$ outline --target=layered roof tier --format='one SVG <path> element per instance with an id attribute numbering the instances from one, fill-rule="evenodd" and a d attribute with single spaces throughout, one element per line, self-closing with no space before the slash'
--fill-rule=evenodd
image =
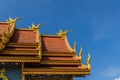
<path id="1" fill-rule="evenodd" d="M 23 75 L 38 74 L 62 74 L 79 76 L 83 75 L 82 76 L 89 74 L 90 74 L 91 67 L 90 62 L 90 56 L 88 57 L 88 61 L 87 65 L 82 64 L 82 51 L 81 51 L 79 56 L 76 56 L 76 49 L 75 51 L 76 46 L 74 46 L 74 49 L 72 49 L 68 42 L 66 34 L 67 34 L 68 30 L 64 32 L 62 31 L 61 31 L 56 35 L 44 35 L 40 34 L 39 29 L 39 28 L 41 25 L 42 24 L 37 25 L 37 26 L 33 24 L 32 25 L 30 28 L 26 29 L 17 29 L 16 27 L 16 23 L 17 19 L 10 19 L 8 22 L 0 23 L 0 62 L 21 62 L 23 63 L 22 70 Z"/>

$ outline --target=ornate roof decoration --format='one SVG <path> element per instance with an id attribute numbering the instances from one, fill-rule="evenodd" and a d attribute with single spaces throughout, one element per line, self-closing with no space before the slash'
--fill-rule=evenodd
<path id="1" fill-rule="evenodd" d="M 39 30 L 40 27 L 44 25 L 42 24 L 34 25 L 33 23 L 31 27 L 24 29 L 17 29 L 16 26 L 16 22 L 21 18 L 14 18 L 16 19 L 8 18 L 10 19 L 6 22 L 0 22 L 0 63 L 13 63 L 17 64 L 22 63 L 22 79 L 24 80 L 26 79 L 26 75 L 43 75 L 41 74 L 50 75 L 54 75 L 58 74 L 61 75 L 65 75 L 82 76 L 89 75 L 91 70 L 91 59 L 90 54 L 88 54 L 87 65 L 84 65 L 82 62 L 83 58 L 82 57 L 83 52 L 81 47 L 79 54 L 78 55 L 77 57 L 76 46 L 77 48 L 76 43 L 75 41 L 74 46 L 72 49 L 67 39 L 67 33 L 71 31 L 70 30 L 66 30 L 64 31 L 60 30 L 58 34 L 57 32 L 57 35 L 42 35 Z"/>
<path id="2" fill-rule="evenodd" d="M 1 44 L 0 42 L 1 47 L 0 45 L 0 51 L 4 49 L 6 44 L 10 41 L 9 40 L 13 34 L 15 30 L 16 25 L 15 27 L 17 20 L 19 20 L 19 18 L 14 18 L 16 19 L 8 18 L 10 19 L 6 22 L 2 23 L 0 23 L 0 27 L 1 31 L 0 34 L 0 38 Z"/>
<path id="3" fill-rule="evenodd" d="M 82 64 L 82 49 L 81 47 L 79 55 L 80 61 Z"/>
<path id="4" fill-rule="evenodd" d="M 60 39 L 64 39 L 66 36 L 69 31 L 70 33 L 70 30 L 67 30 L 63 31 L 60 29 L 59 33 L 56 34 L 62 38 Z"/>
<path id="5" fill-rule="evenodd" d="M 6 21 L 9 23 L 15 23 L 19 20 L 21 19 L 18 17 L 14 19 L 10 17 L 9 20 Z"/>
<path id="6" fill-rule="evenodd" d="M 76 40 L 74 43 L 73 51 L 76 55 Z"/>
<path id="7" fill-rule="evenodd" d="M 37 26 L 32 23 L 32 26 L 28 28 L 33 30 L 37 30 L 42 26 L 44 25 L 42 24 L 38 24 Z"/>
<path id="8" fill-rule="evenodd" d="M 90 53 L 88 51 L 88 56 L 87 63 L 88 69 L 91 70 L 92 68 L 90 62 L 91 64 L 91 60 Z"/>

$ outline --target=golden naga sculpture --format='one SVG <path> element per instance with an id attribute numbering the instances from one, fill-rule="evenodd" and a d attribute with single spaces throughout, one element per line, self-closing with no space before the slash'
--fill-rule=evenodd
<path id="1" fill-rule="evenodd" d="M 56 34 L 62 38 L 60 39 L 64 39 L 66 36 L 69 31 L 70 33 L 70 30 L 66 30 L 64 31 L 60 30 L 59 33 Z"/>
<path id="2" fill-rule="evenodd" d="M 90 63 L 91 61 L 90 53 L 88 51 L 88 56 L 87 63 L 88 69 L 91 70 L 92 68 Z"/>
<path id="3" fill-rule="evenodd" d="M 10 23 L 15 23 L 19 20 L 21 19 L 18 17 L 14 19 L 10 17 L 9 20 L 6 21 Z"/>
<path id="4" fill-rule="evenodd" d="M 0 50 L 3 50 L 5 48 L 5 44 L 9 41 L 9 39 L 7 35 L 7 34 L 4 33 L 6 32 L 2 32 L 2 34 L 0 46 Z"/>
<path id="5" fill-rule="evenodd" d="M 81 64 L 82 62 L 82 48 L 80 50 L 79 57 Z"/>
<path id="6" fill-rule="evenodd" d="M 4 33 L 6 32 L 2 32 L 2 43 L 5 44 L 9 41 L 9 39 L 7 35 L 7 34 Z"/>
<path id="7" fill-rule="evenodd" d="M 21 18 L 18 18 L 18 17 L 14 19 L 10 18 L 8 18 L 10 19 L 6 21 L 11 24 L 6 28 L 6 30 L 3 29 L 1 36 L 1 39 L 0 37 L 1 41 L 0 46 L 0 51 L 4 49 L 6 44 L 7 44 L 7 41 L 8 43 L 10 38 L 13 34 L 15 29 L 16 22 Z M 15 24 L 12 24 L 13 23 Z M 4 26 L 3 27 L 4 29 Z"/>
<path id="8" fill-rule="evenodd" d="M 30 29 L 37 30 L 41 27 L 39 26 L 43 26 L 43 24 L 38 24 L 37 26 L 32 23 L 32 26 L 28 28 Z"/>

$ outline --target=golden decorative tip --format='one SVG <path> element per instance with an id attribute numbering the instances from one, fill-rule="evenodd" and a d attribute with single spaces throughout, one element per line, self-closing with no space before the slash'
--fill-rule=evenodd
<path id="1" fill-rule="evenodd" d="M 6 21 L 10 23 L 15 23 L 19 20 L 21 19 L 18 17 L 14 19 L 10 17 L 9 20 Z"/>
<path id="2" fill-rule="evenodd" d="M 56 34 L 62 38 L 60 39 L 64 39 L 66 36 L 69 31 L 70 33 L 70 30 L 67 30 L 63 31 L 60 29 L 59 33 Z"/>
<path id="3" fill-rule="evenodd" d="M 73 51 L 76 55 L 76 42 L 75 40 L 74 45 Z"/>
<path id="4" fill-rule="evenodd" d="M 92 68 L 90 62 L 91 64 L 91 59 L 89 51 L 88 53 L 88 57 L 87 61 L 88 69 L 91 70 Z"/>
<path id="5" fill-rule="evenodd" d="M 82 47 L 81 47 L 79 55 L 80 61 L 82 64 Z"/>
<path id="6" fill-rule="evenodd" d="M 34 25 L 33 22 L 31 27 L 28 28 L 30 29 L 37 30 L 41 27 L 39 26 L 43 26 L 43 24 Z"/>

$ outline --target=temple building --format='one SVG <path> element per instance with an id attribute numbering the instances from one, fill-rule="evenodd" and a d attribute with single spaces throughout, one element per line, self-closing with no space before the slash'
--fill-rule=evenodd
<path id="1" fill-rule="evenodd" d="M 79 55 L 76 54 L 76 42 L 73 47 L 73 49 L 70 45 L 67 39 L 67 32 L 68 34 L 69 30 L 64 31 L 60 30 L 57 34 L 53 35 L 48 35 L 50 34 L 45 35 L 40 33 L 39 28 L 43 24 L 34 25 L 33 23 L 32 26 L 28 28 L 16 28 L 16 22 L 20 19 L 18 18 L 14 18 L 16 19 L 8 18 L 10 19 L 5 22 L 0 22 L 0 80 L 74 80 L 74 77 L 85 77 L 86 75 L 90 75 L 91 67 L 90 63 L 91 57 L 90 59 L 90 54 L 88 54 L 88 58 L 86 64 L 83 64 L 82 61 L 82 49 L 81 47 Z"/>

